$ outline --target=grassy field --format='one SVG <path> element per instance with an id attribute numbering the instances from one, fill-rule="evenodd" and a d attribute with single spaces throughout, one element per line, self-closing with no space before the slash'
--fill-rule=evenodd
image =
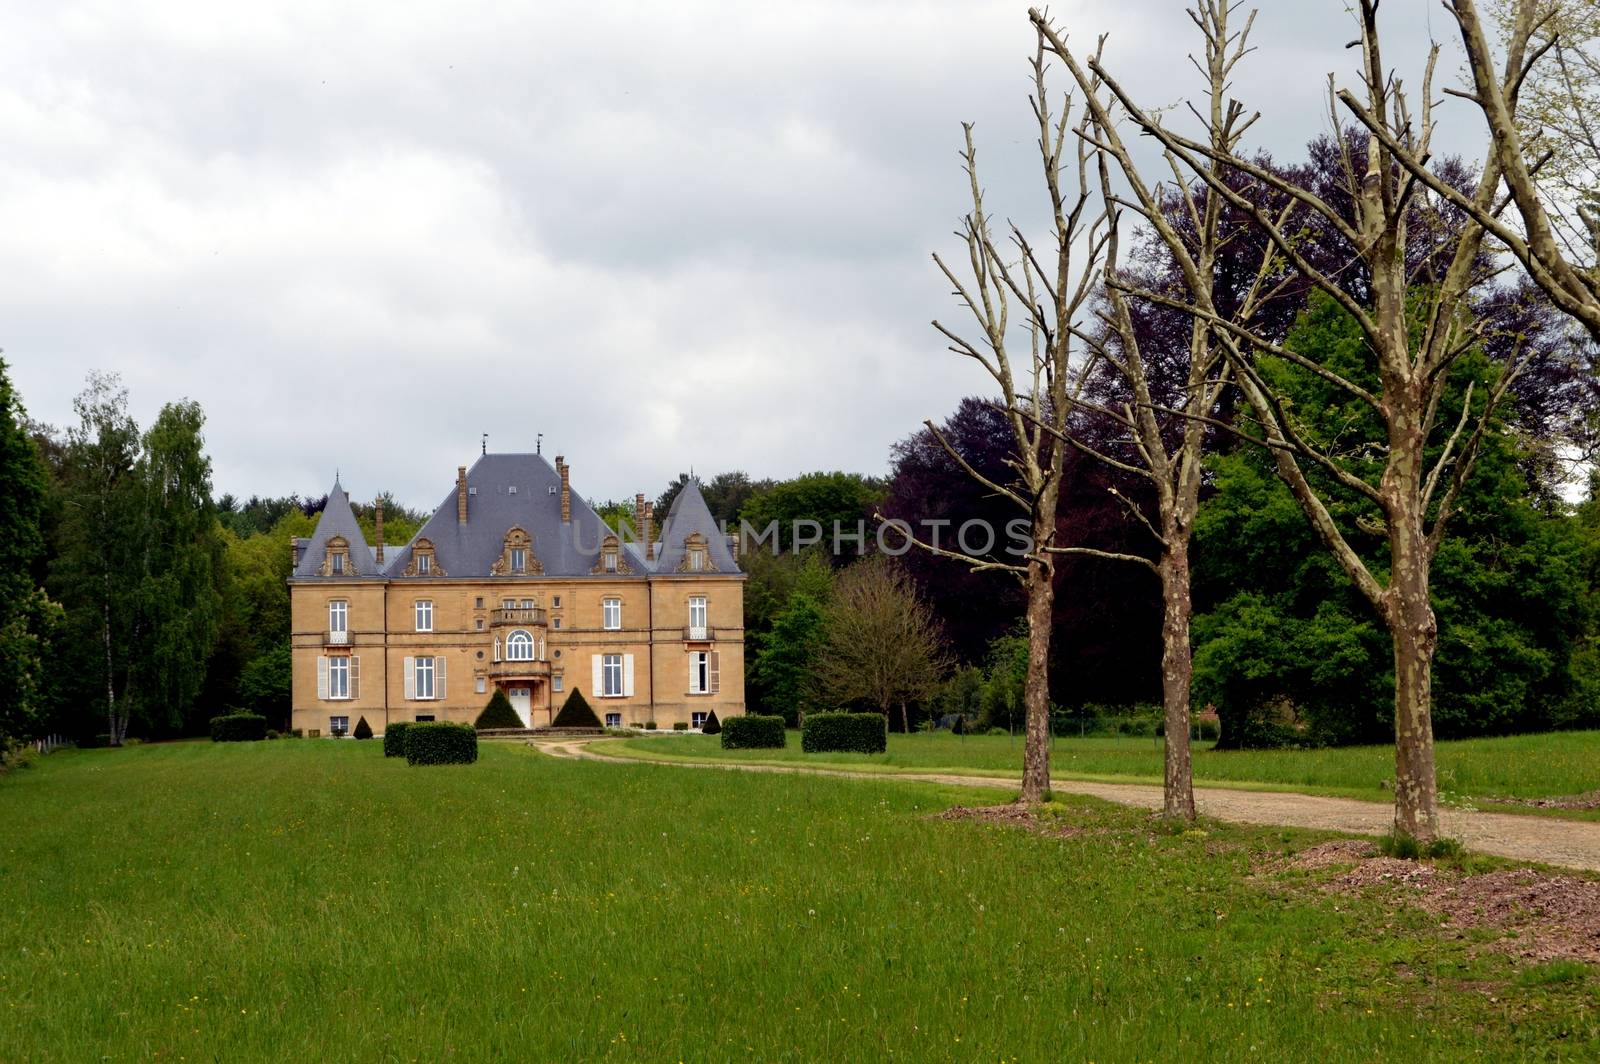
<path id="1" fill-rule="evenodd" d="M 54 754 L 0 782 L 0 1060 L 1046 1060 L 1340 1060 L 1591 1059 L 1600 1049 L 1595 975 L 1569 965 L 1550 978 L 1408 911 L 1385 913 L 1373 900 L 1270 889 L 1249 873 L 1253 856 L 1308 841 L 1307 835 L 1216 826 L 1182 835 L 1155 833 L 1143 815 L 1082 799 L 1059 805 L 1061 823 L 1089 829 L 1068 839 L 929 816 L 962 795 L 906 782 L 682 772 L 673 768 L 560 761 L 522 747 L 488 746 L 477 766 L 422 769 L 383 759 L 377 743 L 306 741 L 217 746 L 197 743 Z"/>
<path id="2" fill-rule="evenodd" d="M 1600 788 L 1600 730 L 1442 742 L 1436 745 L 1440 791 L 1458 797 L 1542 797 L 1578 794 Z M 607 744 L 605 752 L 677 758 L 829 763 L 900 770 L 935 770 L 1020 775 L 1023 739 L 1010 736 L 890 735 L 887 754 L 803 754 L 797 732 L 790 732 L 786 750 L 722 751 L 718 737 L 693 735 L 635 739 Z M 1393 747 L 1377 746 L 1315 750 L 1213 751 L 1208 742 L 1195 747 L 1194 774 L 1200 782 L 1268 785 L 1299 790 L 1383 799 L 1394 774 Z M 1127 777 L 1159 783 L 1162 769 L 1161 740 L 1126 738 L 1056 738 L 1053 748 L 1052 771 L 1087 777 Z"/>

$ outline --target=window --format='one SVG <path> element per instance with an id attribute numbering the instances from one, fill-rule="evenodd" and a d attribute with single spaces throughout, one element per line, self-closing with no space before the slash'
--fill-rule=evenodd
<path id="1" fill-rule="evenodd" d="M 602 684 L 601 693 L 603 697 L 623 697 L 623 667 L 622 654 L 607 654 L 602 656 Z"/>
<path id="2" fill-rule="evenodd" d="M 633 571 L 625 559 L 620 556 L 620 541 L 616 535 L 606 535 L 601 542 L 599 560 L 591 572 L 596 573 L 629 573 Z"/>
<path id="3" fill-rule="evenodd" d="M 482 631 L 485 629 L 485 622 L 483 618 L 476 618 L 476 631 Z"/>
<path id="4" fill-rule="evenodd" d="M 417 714 L 414 718 L 415 722 L 431 722 L 435 720 L 435 715 L 431 714 Z"/>
<path id="5" fill-rule="evenodd" d="M 713 651 L 696 651 L 689 654 L 689 693 L 693 695 L 717 694 L 720 686 L 719 667 L 719 655 Z"/>
<path id="6" fill-rule="evenodd" d="M 416 660 L 415 667 L 415 699 L 434 699 L 435 681 L 434 659 L 430 657 L 421 657 Z"/>
<path id="7" fill-rule="evenodd" d="M 607 630 L 621 630 L 621 599 L 615 597 L 603 599 L 603 628 Z"/>
<path id="8" fill-rule="evenodd" d="M 329 733 L 334 737 L 342 737 L 348 733 L 349 724 L 348 720 L 348 716 L 329 716 Z"/>
<path id="9" fill-rule="evenodd" d="M 332 699 L 348 699 L 350 695 L 350 659 L 346 657 L 333 657 L 328 659 L 328 691 L 327 698 Z"/>
<path id="10" fill-rule="evenodd" d="M 348 655 L 331 655 L 317 657 L 317 698 L 327 700 L 347 700 L 360 698 L 359 657 Z"/>
<path id="11" fill-rule="evenodd" d="M 605 715 L 605 723 L 606 727 L 614 728 L 621 727 L 622 718 L 620 712 L 610 712 Z"/>
<path id="12" fill-rule="evenodd" d="M 562 692 L 564 686 L 562 674 L 556 674 L 552 679 L 552 687 L 554 692 Z"/>
<path id="13" fill-rule="evenodd" d="M 714 571 L 715 567 L 709 561 L 709 542 L 705 536 L 698 532 L 694 532 L 685 537 L 684 546 L 684 557 L 678 567 L 678 571 Z"/>
<path id="14" fill-rule="evenodd" d="M 343 575 L 345 571 L 345 563 L 346 555 L 342 553 L 330 554 L 330 569 L 332 575 Z"/>
<path id="15" fill-rule="evenodd" d="M 705 551 L 696 549 L 698 550 L 691 550 L 688 555 L 689 567 L 691 571 L 702 571 L 705 567 Z"/>
<path id="16" fill-rule="evenodd" d="M 704 711 L 694 711 L 691 715 L 691 727 L 696 730 L 702 729 L 708 717 L 708 713 Z"/>
<path id="17" fill-rule="evenodd" d="M 483 609 L 485 604 L 485 599 L 481 596 L 475 597 L 474 606 L 475 609 Z"/>
<path id="18" fill-rule="evenodd" d="M 526 568 L 526 549 L 518 547 L 510 549 L 510 567 L 512 572 L 519 573 L 525 572 Z"/>
<path id="19" fill-rule="evenodd" d="M 561 599 L 559 595 L 552 596 L 552 608 L 561 608 Z"/>
<path id="20" fill-rule="evenodd" d="M 347 571 L 353 569 L 349 564 L 349 543 L 343 536 L 334 535 L 327 541 L 325 549 L 325 558 L 321 574 L 338 576 L 345 575 Z"/>
<path id="21" fill-rule="evenodd" d="M 526 631 L 519 630 L 511 632 L 506 641 L 506 656 L 509 661 L 534 661 L 534 642 L 532 636 Z"/>
<path id="22" fill-rule="evenodd" d="M 446 696 L 446 669 L 447 659 L 443 657 L 408 657 L 404 658 L 404 697 L 408 700 L 443 700 Z"/>
<path id="23" fill-rule="evenodd" d="M 559 616 L 552 619 L 552 625 L 554 629 L 562 629 L 562 620 Z"/>
<path id="24" fill-rule="evenodd" d="M 348 602 L 343 600 L 334 600 L 329 603 L 329 642 L 343 643 L 348 641 Z"/>
<path id="25" fill-rule="evenodd" d="M 410 563 L 402 575 L 409 576 L 443 576 L 447 575 L 437 563 L 434 546 L 430 539 L 420 538 L 413 545 Z"/>
<path id="26" fill-rule="evenodd" d="M 414 605 L 415 613 L 415 632 L 431 632 L 433 628 L 433 602 L 429 600 L 417 600 Z"/>
<path id="27" fill-rule="evenodd" d="M 486 678 L 480 675 L 475 678 L 475 693 L 480 694 L 486 693 Z"/>
<path id="28" fill-rule="evenodd" d="M 689 623 L 691 638 L 701 639 L 706 638 L 707 620 L 707 596 L 691 596 L 689 600 Z"/>
<path id="29" fill-rule="evenodd" d="M 416 558 L 418 575 L 431 575 L 433 557 L 429 554 L 421 554 Z"/>
<path id="30" fill-rule="evenodd" d="M 605 554 L 604 559 L 605 571 L 610 572 L 617 572 L 617 556 L 614 551 L 610 551 Z"/>

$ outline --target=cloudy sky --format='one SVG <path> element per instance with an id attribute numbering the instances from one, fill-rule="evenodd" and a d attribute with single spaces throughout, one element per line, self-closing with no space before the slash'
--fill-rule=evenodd
<path id="1" fill-rule="evenodd" d="M 178 396 L 203 404 L 218 493 L 320 494 L 338 469 L 358 497 L 387 488 L 412 505 L 435 505 L 488 431 L 491 449 L 564 452 L 583 494 L 603 499 L 659 490 L 680 468 L 784 476 L 822 467 L 883 472 L 891 443 L 983 387 L 977 368 L 945 353 L 928 320 L 959 318 L 928 254 L 951 246 L 965 191 L 955 155 L 963 119 L 975 120 L 992 210 L 1028 219 L 1041 205 L 1025 93 L 1032 39 L 1024 3 L 970 0 L 540 3 L 31 3 L 9 0 L 0 45 L 0 256 L 0 344 L 32 417 L 63 425 L 90 368 L 120 371 L 141 424 Z M 1255 53 L 1237 80 L 1237 95 L 1265 112 L 1255 142 L 1285 156 L 1328 127 L 1324 75 L 1351 70 L 1353 27 L 1342 0 L 1262 0 Z M 1170 105 L 1196 89 L 1182 0 L 1070 0 L 1052 9 L 1079 42 L 1110 31 L 1109 60 L 1145 101 Z M 1390 0 L 1391 60 L 1413 70 L 1434 34 L 1446 42 L 1445 70 L 1457 64 L 1434 0 Z M 1460 103 L 1444 107 L 1445 145 L 1477 157 L 1474 116 Z"/>

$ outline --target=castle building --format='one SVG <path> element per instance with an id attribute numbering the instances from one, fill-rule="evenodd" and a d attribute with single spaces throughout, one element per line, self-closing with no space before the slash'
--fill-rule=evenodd
<path id="1" fill-rule="evenodd" d="M 608 726 L 700 724 L 713 709 L 719 718 L 744 713 L 743 582 L 735 548 L 717 527 L 695 482 L 685 485 L 655 532 L 653 506 L 636 496 L 634 536 L 608 526 L 570 487 L 570 468 L 559 455 L 553 466 L 538 454 L 485 454 L 470 468 L 460 467 L 454 489 L 409 543 L 395 547 L 384 544 L 381 507 L 375 514 L 375 543 L 369 546 L 337 478 L 312 537 L 294 539 L 291 578 L 292 726 L 309 734 L 348 734 L 363 716 L 377 735 L 392 721 L 439 720 L 473 722 L 496 689 L 503 690 L 528 727 L 548 726 L 570 691 L 579 689 Z"/>

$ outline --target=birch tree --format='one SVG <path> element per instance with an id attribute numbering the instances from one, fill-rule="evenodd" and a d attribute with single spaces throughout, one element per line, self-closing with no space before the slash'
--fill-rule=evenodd
<path id="1" fill-rule="evenodd" d="M 1207 306 L 1191 286 L 1184 299 L 1144 289 L 1131 295 L 1187 311 L 1217 338 L 1258 426 L 1240 434 L 1271 451 L 1276 468 L 1326 546 L 1392 636 L 1395 675 L 1396 833 L 1427 842 L 1438 836 L 1431 702 L 1431 669 L 1439 631 L 1430 599 L 1430 568 L 1498 402 L 1517 375 L 1517 362 L 1507 365 L 1485 395 L 1468 393 L 1454 425 L 1440 425 L 1440 408 L 1454 363 L 1482 342 L 1482 324 L 1469 312 L 1468 297 L 1497 273 L 1483 252 L 1486 225 L 1499 217 L 1501 171 L 1492 155 L 1472 188 L 1462 192 L 1437 179 L 1423 182 L 1399 158 L 1428 159 L 1435 126 L 1432 79 L 1438 48 L 1430 54 L 1417 108 L 1380 53 L 1376 0 L 1359 0 L 1359 92 L 1339 91 L 1337 97 L 1368 121 L 1372 136 L 1341 140 L 1351 209 L 1347 213 L 1302 184 L 1243 156 L 1213 116 L 1201 115 L 1203 135 L 1188 137 L 1139 104 L 1096 56 L 1087 62 L 1087 76 L 1100 78 L 1134 125 L 1153 139 L 1175 164 L 1252 221 L 1269 240 L 1276 255 L 1334 302 L 1358 325 L 1370 360 L 1363 374 L 1345 374 Z M 1320 443 L 1304 430 L 1304 420 L 1273 388 L 1270 369 L 1274 359 L 1310 373 L 1371 412 L 1381 430 L 1378 439 Z M 1378 515 L 1365 531 L 1387 542 L 1387 567 L 1368 566 L 1332 513 L 1309 473 L 1368 502 Z M 1331 270 L 1312 262 L 1298 237 L 1311 217 L 1329 229 L 1346 251 L 1344 268 Z M 1285 198 L 1287 209 L 1274 213 L 1223 177 L 1235 173 Z M 1414 228 L 1415 212 L 1442 214 L 1462 202 L 1464 224 Z M 1339 277 L 1348 268 L 1364 269 L 1369 281 L 1365 300 L 1355 297 Z M 1426 256 L 1410 254 L 1417 239 L 1437 242 Z"/>
<path id="2" fill-rule="evenodd" d="M 1049 675 L 1057 519 L 1069 423 L 1088 368 L 1089 351 L 1081 338 L 1108 241 L 1107 219 L 1093 195 L 1093 151 L 1071 126 L 1072 94 L 1053 101 L 1046 83 L 1046 55 L 1041 45 L 1034 56 L 1032 101 L 1044 182 L 1051 207 L 1048 237 L 1038 246 L 1014 223 L 999 237 L 984 201 L 972 124 L 964 123 L 963 165 L 968 179 L 971 206 L 959 229 L 966 257 L 959 267 L 935 253 L 935 263 L 972 319 L 967 331 L 936 321 L 932 324 L 954 353 L 977 363 L 1000 393 L 995 403 L 1005 418 L 1015 447 L 1008 462 L 1014 476 L 1006 481 L 984 475 L 968 462 L 930 419 L 924 424 L 965 474 L 1014 506 L 1030 540 L 1028 549 L 1013 560 L 910 537 L 918 547 L 971 564 L 975 570 L 1005 572 L 1023 584 L 1028 645 L 1022 802 L 1035 804 L 1049 799 L 1050 688 Z"/>

